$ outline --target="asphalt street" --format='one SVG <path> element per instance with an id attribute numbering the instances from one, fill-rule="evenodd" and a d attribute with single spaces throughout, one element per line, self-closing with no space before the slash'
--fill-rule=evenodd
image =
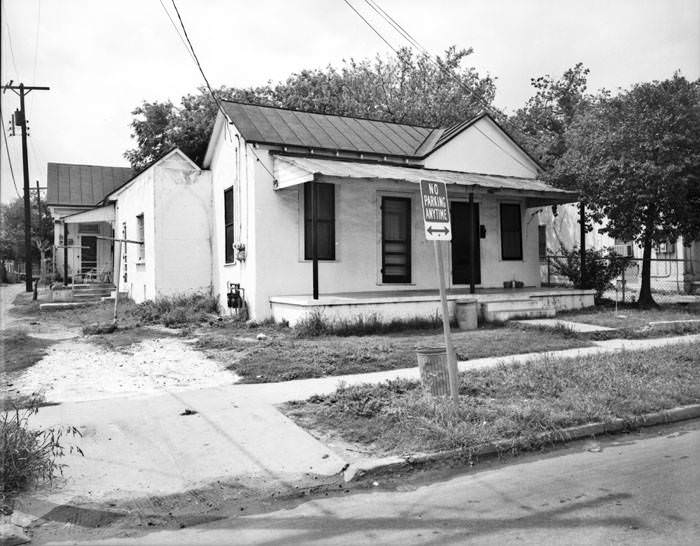
<path id="1" fill-rule="evenodd" d="M 177 530 L 159 531 L 136 537 L 104 540 L 95 544 L 224 544 L 285 545 L 318 544 L 430 544 L 698 544 L 700 539 L 699 511 L 700 499 L 700 421 L 692 421 L 673 426 L 650 429 L 644 433 L 624 435 L 600 441 L 578 442 L 565 449 L 513 459 L 506 464 L 478 465 L 467 473 L 383 481 L 370 490 L 344 496 L 317 498 L 278 511 L 224 519 L 208 525 Z"/>

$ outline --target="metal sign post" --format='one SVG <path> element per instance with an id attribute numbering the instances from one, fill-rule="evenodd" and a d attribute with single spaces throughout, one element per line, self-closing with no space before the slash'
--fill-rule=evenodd
<path id="1" fill-rule="evenodd" d="M 420 184 L 422 206 L 426 239 L 434 242 L 435 257 L 438 273 L 443 327 L 448 364 L 448 373 L 450 385 L 450 395 L 454 402 L 458 402 L 458 374 L 456 356 L 451 340 L 449 316 L 446 296 L 445 271 L 441 249 L 441 241 L 451 241 L 452 237 L 446 185 L 442 183 L 433 182 L 422 180 Z"/>

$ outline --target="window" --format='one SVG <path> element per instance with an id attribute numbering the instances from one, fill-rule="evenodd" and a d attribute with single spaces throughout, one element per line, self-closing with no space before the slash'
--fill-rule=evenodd
<path id="1" fill-rule="evenodd" d="M 410 214 L 411 202 L 410 198 L 382 197 L 382 283 L 411 283 L 411 219 Z"/>
<path id="2" fill-rule="evenodd" d="M 99 234 L 99 224 L 95 223 L 83 223 L 79 225 L 79 233 Z"/>
<path id="3" fill-rule="evenodd" d="M 225 245 L 225 263 L 233 263 L 235 259 L 235 251 L 233 247 L 234 241 L 234 218 L 233 195 L 233 187 L 224 190 L 224 213 L 225 235 L 224 239 Z"/>
<path id="4" fill-rule="evenodd" d="M 522 231 L 520 209 L 520 204 L 501 204 L 500 208 L 501 222 L 501 233 L 502 255 L 502 260 L 523 260 L 522 249 Z"/>
<path id="5" fill-rule="evenodd" d="M 317 205 L 316 209 L 317 227 L 318 260 L 335 260 L 335 210 L 334 185 L 325 183 L 315 183 L 317 188 Z M 306 261 L 313 259 L 312 236 L 312 183 L 306 183 L 304 187 L 304 229 L 305 233 L 304 244 L 304 253 Z"/>
<path id="6" fill-rule="evenodd" d="M 545 260 L 547 256 L 547 236 L 546 225 L 538 225 L 538 246 L 539 256 L 540 260 Z"/>
<path id="7" fill-rule="evenodd" d="M 136 215 L 137 230 L 136 228 L 137 240 L 144 243 L 137 245 L 137 262 L 141 262 L 145 261 L 145 250 L 144 227 L 144 214 Z"/>
<path id="8" fill-rule="evenodd" d="M 615 238 L 614 241 L 614 248 L 615 252 L 623 256 L 632 257 L 634 254 L 633 247 L 633 243 L 623 239 Z"/>

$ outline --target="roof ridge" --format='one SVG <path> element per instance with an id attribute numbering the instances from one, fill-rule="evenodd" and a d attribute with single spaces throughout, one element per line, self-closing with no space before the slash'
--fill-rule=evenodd
<path id="1" fill-rule="evenodd" d="M 227 103 L 238 104 L 238 105 L 273 109 L 315 115 L 337 117 L 362 120 L 367 121 L 385 123 L 407 127 L 413 127 L 423 129 L 433 130 L 441 128 L 432 126 L 404 123 L 360 116 L 354 116 L 338 114 L 317 112 L 273 105 L 257 104 L 248 102 L 224 99 L 220 99 L 220 102 Z"/>

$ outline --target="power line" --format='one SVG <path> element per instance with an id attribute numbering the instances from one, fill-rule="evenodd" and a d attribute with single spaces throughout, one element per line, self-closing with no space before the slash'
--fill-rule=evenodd
<path id="1" fill-rule="evenodd" d="M 37 6 L 38 6 L 37 20 L 35 36 L 34 57 L 32 81 L 36 81 L 36 75 L 38 55 L 39 35 L 41 15 L 41 0 L 38 0 Z"/>
<path id="2" fill-rule="evenodd" d="M 183 46 L 191 58 L 195 61 L 195 58 L 191 50 L 187 44 L 180 30 L 175 22 L 172 17 L 169 11 L 163 2 L 163 0 L 159 0 L 160 4 L 161 5 Z"/>
<path id="3" fill-rule="evenodd" d="M 9 152 L 9 148 L 4 123 L 2 116 L 2 112 L 0 110 L 0 125 L 2 125 L 2 130 L 8 162 L 10 170 L 11 176 L 18 198 L 22 197 L 20 193 L 16 184 L 16 181 L 12 164 L 12 160 Z"/>
<path id="4" fill-rule="evenodd" d="M 478 101 L 487 112 L 491 113 L 493 110 L 489 103 L 474 90 L 467 87 L 458 75 L 449 70 L 433 58 L 429 51 L 394 19 L 374 0 L 364 0 L 371 8 L 400 34 L 404 37 L 411 47 L 413 47 L 425 55 L 428 60 L 436 66 L 444 73 L 453 79 L 461 88 Z M 474 127 L 479 132 L 512 159 L 527 169 L 532 168 L 498 143 L 478 127 Z M 353 7 L 353 10 L 379 35 L 378 31 L 372 26 Z M 384 38 L 380 35 L 385 42 Z"/>
<path id="5" fill-rule="evenodd" d="M 357 16 L 361 18 L 368 27 L 374 31 L 381 40 L 385 42 L 388 47 L 398 55 L 398 51 L 361 13 L 347 0 L 343 0 L 353 11 Z"/>
<path id="6" fill-rule="evenodd" d="M 18 79 L 20 79 L 20 75 L 17 66 L 14 53 L 14 50 L 12 46 L 12 42 L 9 24 L 7 22 L 7 15 L 6 10 L 4 10 L 4 3 L 0 2 L 0 6 L 2 6 L 2 8 L 5 12 L 5 16 L 3 18 L 6 28 L 7 39 L 11 57 L 13 66 L 15 70 L 15 74 Z"/>
<path id="7" fill-rule="evenodd" d="M 217 96 L 214 92 L 199 61 L 193 46 L 190 40 L 182 18 L 175 2 L 175 0 L 171 0 L 183 32 L 191 53 L 192 57 L 196 64 L 205 82 L 207 88 L 212 98 L 215 102 L 219 110 L 223 116 L 226 130 L 230 138 L 233 139 L 230 131 L 229 124 L 230 119 Z M 275 176 L 261 160 L 254 148 L 250 147 L 253 154 L 264 169 L 274 180 Z"/>

